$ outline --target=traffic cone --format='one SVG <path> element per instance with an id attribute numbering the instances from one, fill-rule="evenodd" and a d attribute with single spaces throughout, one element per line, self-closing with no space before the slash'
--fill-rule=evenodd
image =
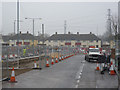
<path id="1" fill-rule="evenodd" d="M 10 82 L 15 83 L 13 82 L 18 82 L 15 80 L 15 76 L 14 67 L 13 67 L 11 75 Z"/>
<path id="2" fill-rule="evenodd" d="M 51 63 L 53 66 L 54 62 L 53 58 L 52 56 L 52 61 Z"/>
<path id="3" fill-rule="evenodd" d="M 55 62 L 56 63 L 58 63 L 57 56 Z"/>
<path id="4" fill-rule="evenodd" d="M 65 60 L 66 58 L 66 54 L 64 58 Z"/>
<path id="5" fill-rule="evenodd" d="M 37 68 L 37 64 L 35 60 L 34 63 L 34 68 Z"/>
<path id="6" fill-rule="evenodd" d="M 61 61 L 61 56 L 60 54 L 59 61 Z"/>
<path id="7" fill-rule="evenodd" d="M 109 64 L 111 68 L 112 63 L 113 64 L 112 60 L 110 64 Z"/>
<path id="8" fill-rule="evenodd" d="M 13 54 L 13 57 L 15 57 L 15 54 Z"/>
<path id="9" fill-rule="evenodd" d="M 47 58 L 46 67 L 49 67 L 49 62 Z"/>
<path id="10" fill-rule="evenodd" d="M 62 56 L 62 60 L 64 60 L 63 55 Z"/>
<path id="11" fill-rule="evenodd" d="M 98 62 L 97 65 L 96 70 L 99 71 L 100 70 Z"/>
<path id="12" fill-rule="evenodd" d="M 115 75 L 116 74 L 114 69 L 113 66 L 113 62 L 112 65 L 111 65 L 109 74 L 111 75 Z"/>
<path id="13" fill-rule="evenodd" d="M 34 62 L 34 67 L 31 69 L 41 69 L 39 70 L 43 69 L 39 66 L 39 63 L 38 66 L 35 60 Z"/>

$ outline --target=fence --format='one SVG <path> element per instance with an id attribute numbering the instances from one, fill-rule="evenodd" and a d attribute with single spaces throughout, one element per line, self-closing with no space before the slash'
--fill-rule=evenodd
<path id="1" fill-rule="evenodd" d="M 2 56 L 3 64 L 2 62 L 3 72 L 3 78 L 8 77 L 10 77 L 10 71 L 12 68 L 13 66 L 15 69 L 19 69 L 18 72 L 19 74 L 20 72 L 19 70 L 21 69 L 25 71 L 28 71 L 34 67 L 34 61 L 36 61 L 36 63 L 39 68 L 43 68 L 47 66 L 46 65 L 47 59 L 48 59 L 50 65 L 52 61 L 52 57 L 55 63 L 56 58 L 57 58 L 59 62 L 59 57 L 64 58 L 67 56 L 71 56 L 70 55 L 78 53 L 81 54 L 81 48 L 71 47 L 66 47 L 62 46 L 58 47 L 44 46 L 33 46 L 35 47 L 31 46 L 2 46 Z"/>

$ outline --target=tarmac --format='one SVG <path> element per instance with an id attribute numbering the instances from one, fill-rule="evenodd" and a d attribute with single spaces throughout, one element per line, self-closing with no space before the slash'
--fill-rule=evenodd
<path id="1" fill-rule="evenodd" d="M 117 75 L 109 75 L 109 73 L 107 70 L 103 73 L 105 74 L 100 74 L 100 71 L 96 71 L 95 69 L 97 65 L 96 64 L 96 63 L 91 62 L 87 62 L 87 60 L 84 66 L 82 75 L 80 81 L 78 89 L 79 88 L 118 88 L 118 79 Z"/>
<path id="2" fill-rule="evenodd" d="M 5 81 L 2 83 L 2 87 L 5 88 L 117 88 L 118 86 L 118 80 L 117 75 L 109 75 L 109 74 L 106 70 L 105 74 L 101 75 L 99 71 L 95 71 L 96 63 L 90 62 L 85 61 L 84 59 L 84 55 L 76 55 L 60 62 L 50 66 L 50 67 L 43 68 L 42 70 L 34 70 L 24 73 L 20 75 L 16 76 L 17 83 L 13 83 L 5 82 Z"/>

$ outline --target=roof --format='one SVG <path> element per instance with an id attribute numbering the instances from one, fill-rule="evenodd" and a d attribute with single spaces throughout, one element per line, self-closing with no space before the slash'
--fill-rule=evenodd
<path id="1" fill-rule="evenodd" d="M 43 41 L 44 40 L 45 41 L 47 39 L 42 36 L 35 36 L 35 38 L 39 41 Z"/>
<path id="2" fill-rule="evenodd" d="M 5 42 L 9 41 L 9 40 L 11 36 L 9 35 L 6 35 L 2 36 L 3 41 Z"/>
<path id="3" fill-rule="evenodd" d="M 52 36 L 47 39 L 48 40 L 102 40 L 96 36 L 97 35 L 91 34 L 53 34 Z"/>
<path id="4" fill-rule="evenodd" d="M 34 40 L 32 39 L 36 40 L 36 39 L 32 34 L 26 33 L 22 33 L 24 34 L 19 34 L 19 40 Z M 10 40 L 17 40 L 18 36 L 18 34 L 15 35 L 11 37 L 10 36 Z"/>

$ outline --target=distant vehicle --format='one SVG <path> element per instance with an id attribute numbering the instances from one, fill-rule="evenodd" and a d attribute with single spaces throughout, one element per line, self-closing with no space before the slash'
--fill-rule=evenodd
<path id="1" fill-rule="evenodd" d="M 86 55 L 85 56 L 85 60 L 89 61 L 89 62 L 94 60 L 98 60 L 98 56 L 101 55 L 100 52 L 99 48 L 89 48 L 89 50 L 88 50 Z"/>

